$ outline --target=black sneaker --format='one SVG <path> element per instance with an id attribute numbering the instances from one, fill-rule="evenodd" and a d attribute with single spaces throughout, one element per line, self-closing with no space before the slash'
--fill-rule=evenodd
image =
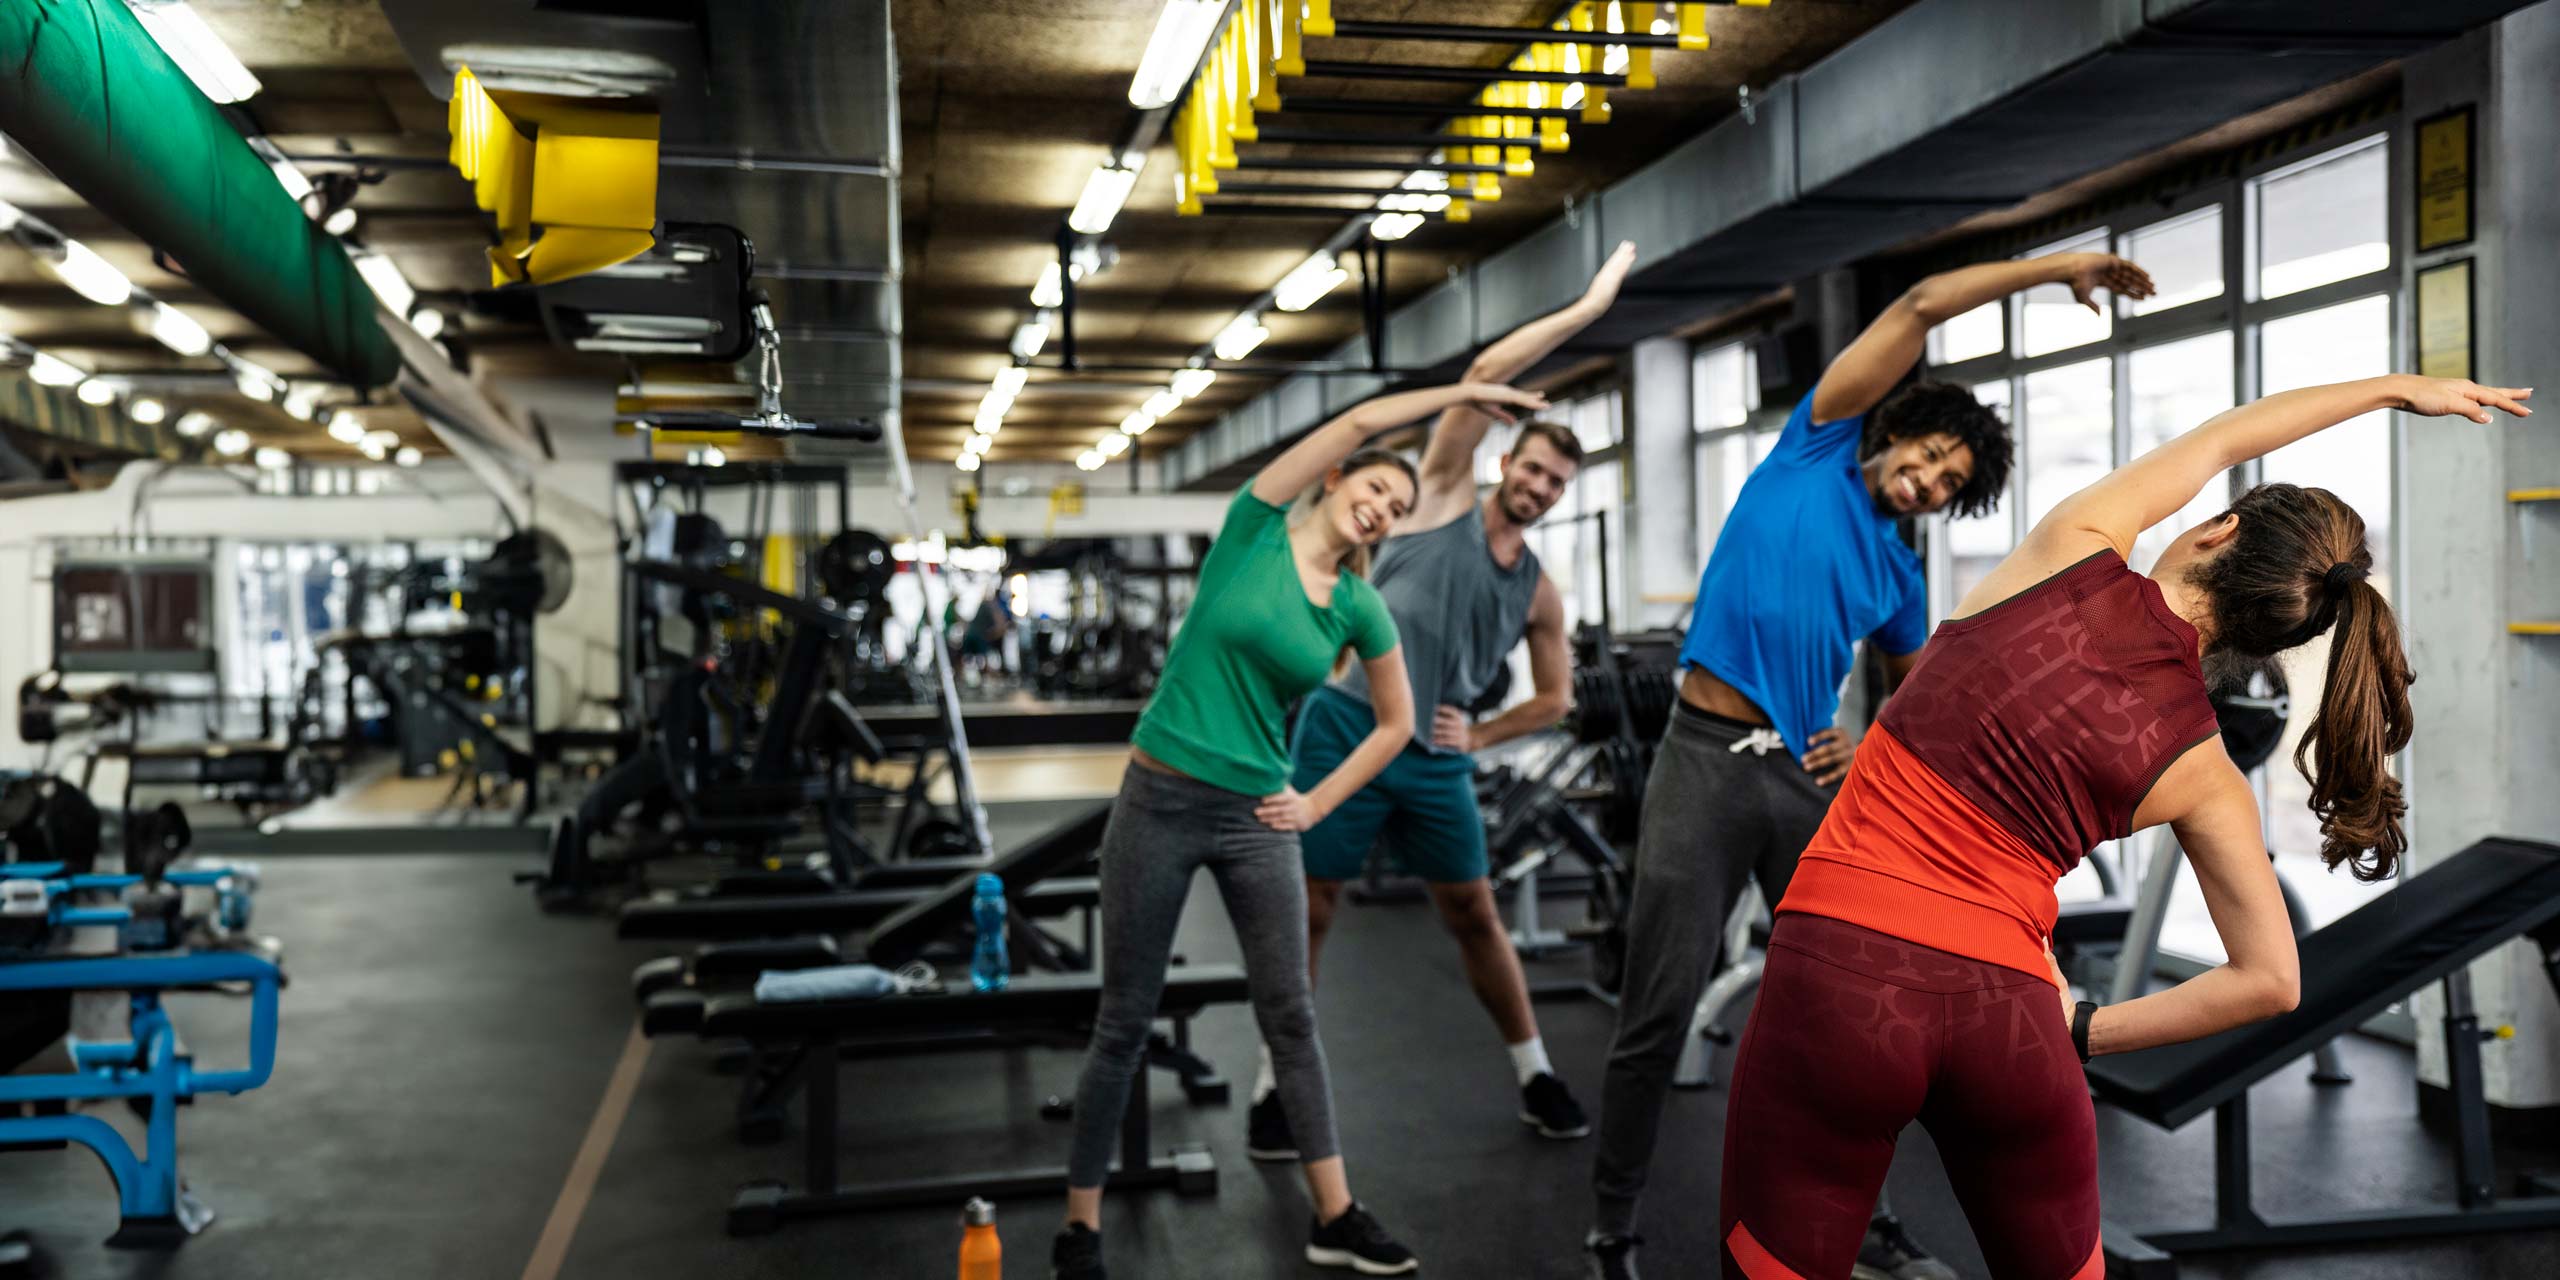
<path id="1" fill-rule="evenodd" d="M 1253 1160 L 1269 1162 L 1289 1162 L 1298 1160 L 1300 1155 L 1279 1097 L 1275 1091 L 1250 1106 L 1248 1117 L 1248 1154 Z"/>
<path id="2" fill-rule="evenodd" d="M 1910 1237 L 1896 1218 L 1889 1214 L 1879 1216 L 1872 1220 L 1852 1271 L 1853 1280 L 1960 1280 L 1955 1271 L 1933 1258 Z"/>
<path id="3" fill-rule="evenodd" d="M 1052 1252 L 1052 1280 L 1107 1280 L 1098 1232 L 1080 1223 L 1071 1223 L 1054 1238 Z"/>
<path id="4" fill-rule="evenodd" d="M 1634 1259 L 1635 1249 L 1642 1244 L 1642 1237 L 1630 1234 L 1623 1236 L 1595 1235 L 1587 1238 L 1584 1246 L 1587 1257 L 1586 1277 L 1590 1280 L 1640 1280 Z"/>
<path id="5" fill-rule="evenodd" d="M 1589 1118 L 1561 1080 L 1551 1073 L 1542 1072 L 1532 1077 L 1523 1087 L 1520 1119 L 1535 1128 L 1540 1135 L 1552 1139 L 1576 1139 L 1590 1134 Z"/>
<path id="6" fill-rule="evenodd" d="M 1396 1275 L 1418 1271 L 1420 1263 L 1410 1251 L 1392 1239 L 1365 1209 L 1356 1202 L 1332 1223 L 1314 1222 L 1304 1256 L 1308 1262 L 1324 1266 L 1352 1269 L 1367 1275 Z"/>

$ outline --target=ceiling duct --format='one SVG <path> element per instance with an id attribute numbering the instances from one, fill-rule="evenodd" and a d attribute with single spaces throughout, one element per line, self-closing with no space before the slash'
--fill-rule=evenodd
<path id="1" fill-rule="evenodd" d="M 582 77 L 596 95 L 653 97 L 660 114 L 659 216 L 667 225 L 716 224 L 737 229 L 753 247 L 754 284 L 767 292 L 781 337 L 786 406 L 805 419 L 866 419 L 894 425 L 899 396 L 898 136 L 895 65 L 886 0 L 774 0 L 718 4 L 673 0 L 603 7 L 551 0 L 384 0 L 383 7 L 418 75 L 441 97 L 463 52 L 476 74 Z M 700 321 L 728 311 L 716 297 L 680 305 L 655 297 L 640 278 L 606 278 L 619 302 L 603 307 L 575 281 L 542 289 L 545 323 L 565 347 L 598 340 L 600 313 L 623 316 L 605 341 L 624 347 L 701 341 Z M 877 447 L 794 439 L 795 452 L 857 450 L 878 457 Z M 625 350 L 634 360 L 703 358 L 672 351 Z M 644 94 L 621 94 L 645 80 L 657 86 Z M 660 263 L 654 252 L 634 264 Z"/>

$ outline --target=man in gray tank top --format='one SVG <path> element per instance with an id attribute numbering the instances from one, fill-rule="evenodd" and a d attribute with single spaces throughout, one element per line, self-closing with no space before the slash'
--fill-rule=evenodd
<path id="1" fill-rule="evenodd" d="M 1458 943 L 1472 987 L 1501 1031 L 1521 1093 L 1520 1118 L 1546 1137 L 1564 1139 L 1587 1135 L 1590 1122 L 1547 1061 L 1522 972 L 1491 890 L 1484 826 L 1475 795 L 1473 751 L 1553 726 L 1570 708 L 1570 674 L 1563 600 L 1526 545 L 1525 532 L 1561 498 L 1582 464 L 1582 448 L 1568 428 L 1528 422 L 1502 458 L 1500 483 L 1479 501 L 1474 458 L 1493 419 L 1469 407 L 1444 412 L 1431 431 L 1414 508 L 1385 544 L 1371 577 L 1400 630 L 1417 714 L 1415 740 L 1369 784 L 1301 836 L 1309 898 L 1309 958 L 1314 969 L 1344 882 L 1359 874 L 1370 848 L 1382 840 L 1394 859 L 1427 881 L 1433 902 Z M 1621 243 L 1577 302 L 1506 335 L 1476 357 L 1465 376 L 1500 382 L 1516 378 L 1607 311 L 1635 257 L 1633 245 Z M 1302 788 L 1323 776 L 1376 727 L 1367 686 L 1355 671 L 1304 700 L 1292 744 L 1293 768 Z M 1259 1160 L 1297 1157 L 1266 1058 L 1249 1115 L 1249 1153 Z M 1524 638 L 1529 648 L 1533 695 L 1490 720 L 1477 724 L 1466 709 L 1481 698 Z"/>

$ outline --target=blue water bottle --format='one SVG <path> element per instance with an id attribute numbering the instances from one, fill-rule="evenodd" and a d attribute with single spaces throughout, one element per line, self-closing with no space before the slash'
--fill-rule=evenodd
<path id="1" fill-rule="evenodd" d="M 1007 912 L 1002 878 L 985 872 L 978 877 L 973 913 L 977 938 L 971 965 L 973 986 L 979 991 L 1003 990 L 1009 983 L 1009 966 L 1005 938 Z"/>

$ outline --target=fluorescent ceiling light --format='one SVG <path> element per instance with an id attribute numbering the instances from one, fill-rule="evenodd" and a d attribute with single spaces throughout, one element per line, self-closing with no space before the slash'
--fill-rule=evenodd
<path id="1" fill-rule="evenodd" d="M 1144 409 L 1131 412 L 1119 425 L 1119 431 L 1126 435 L 1142 435 L 1155 424 L 1155 420 Z"/>
<path id="2" fill-rule="evenodd" d="M 293 165 L 279 157 L 269 159 L 269 165 L 283 189 L 299 204 L 315 190 L 306 175 Z"/>
<path id="3" fill-rule="evenodd" d="M 979 456 L 973 453 L 964 453 L 955 460 L 955 467 L 959 470 L 965 472 L 974 472 L 980 469 L 981 462 Z"/>
<path id="4" fill-rule="evenodd" d="M 992 386 L 1008 403 L 1016 398 L 1027 382 L 1028 369 L 1018 366 L 1007 366 L 999 371 L 991 381 Z"/>
<path id="5" fill-rule="evenodd" d="M 1132 105 L 1145 110 L 1166 107 L 1179 98 L 1199 65 L 1207 45 L 1219 27 L 1226 10 L 1225 0 L 1167 0 L 1127 93 Z"/>
<path id="6" fill-rule="evenodd" d="M 103 406 L 113 403 L 118 392 L 114 385 L 98 378 L 92 377 L 78 384 L 76 395 L 83 403 L 93 406 Z"/>
<path id="7" fill-rule="evenodd" d="M 1380 240 L 1400 240 L 1419 227 L 1426 220 L 1422 214 L 1406 212 L 1380 213 L 1373 219 L 1370 229 L 1373 236 Z"/>
<path id="8" fill-rule="evenodd" d="M 40 385 L 55 387 L 73 387 L 87 377 L 86 372 L 51 354 L 38 351 L 34 355 L 27 374 Z"/>
<path id="9" fill-rule="evenodd" d="M 398 315 L 407 316 L 414 305 L 416 296 L 414 289 L 393 261 L 377 251 L 354 255 L 355 264 L 359 273 L 373 290 L 382 304 Z"/>
<path id="10" fill-rule="evenodd" d="M 1169 388 L 1150 397 L 1143 406 L 1143 412 L 1152 419 L 1161 420 L 1179 407 L 1183 398 Z"/>
<path id="11" fill-rule="evenodd" d="M 1030 295 L 1031 302 L 1035 307 L 1045 309 L 1059 307 L 1064 300 L 1060 279 L 1060 271 L 1056 262 L 1052 261 L 1045 266 Z"/>
<path id="12" fill-rule="evenodd" d="M 1000 431 L 1003 423 L 1004 406 L 983 403 L 973 421 L 974 430 L 982 434 L 993 435 Z"/>
<path id="13" fill-rule="evenodd" d="M 1186 400 L 1196 397 L 1215 381 L 1217 375 L 1214 370 L 1196 368 L 1182 370 L 1174 375 L 1171 381 L 1171 389 L 1179 398 Z"/>
<path id="14" fill-rule="evenodd" d="M 129 7 L 149 35 L 211 101 L 224 104 L 245 100 L 259 92 L 262 84 L 184 0 L 127 0 Z"/>
<path id="15" fill-rule="evenodd" d="M 279 470 L 291 466 L 293 460 L 291 455 L 282 448 L 270 446 L 257 448 L 254 458 L 255 464 L 262 469 Z"/>
<path id="16" fill-rule="evenodd" d="M 1080 470 L 1091 471 L 1099 469 L 1105 461 L 1098 452 L 1088 450 L 1076 458 L 1076 465 Z"/>
<path id="17" fill-rule="evenodd" d="M 724 452 L 715 446 L 706 446 L 701 452 L 701 460 L 703 466 L 718 467 L 725 465 L 726 457 Z"/>
<path id="18" fill-rule="evenodd" d="M 174 429 L 183 437 L 192 438 L 201 437 L 218 425 L 216 420 L 209 414 L 199 411 L 192 411 L 180 416 L 174 425 Z"/>
<path id="19" fill-rule="evenodd" d="M 280 376 L 253 362 L 233 357 L 231 363 L 237 389 L 244 397 L 261 401 L 273 401 L 285 390 L 285 382 Z"/>
<path id="20" fill-rule="evenodd" d="M 423 459 L 421 451 L 415 447 L 404 445 L 395 452 L 394 460 L 397 465 L 404 468 L 413 468 L 420 465 Z"/>
<path id="21" fill-rule="evenodd" d="M 152 306 L 149 323 L 150 335 L 179 355 L 192 357 L 206 355 L 214 344 L 211 336 L 204 326 L 167 303 L 155 302 Z"/>
<path id="22" fill-rule="evenodd" d="M 287 413 L 307 421 L 316 421 L 318 401 L 326 389 L 322 384 L 306 382 L 298 384 L 289 384 L 282 400 L 282 405 Z"/>
<path id="23" fill-rule="evenodd" d="M 421 336 L 431 340 L 440 336 L 447 329 L 448 321 L 444 312 L 433 308 L 422 308 L 409 318 L 409 323 Z"/>
<path id="24" fill-rule="evenodd" d="M 119 271 L 77 240 L 64 239 L 61 244 L 63 259 L 49 264 L 64 283 L 90 301 L 103 305 L 120 306 L 129 301 L 133 291 L 130 281 Z"/>
<path id="25" fill-rule="evenodd" d="M 132 401 L 128 406 L 128 414 L 135 422 L 145 425 L 156 425 L 166 418 L 167 408 L 164 402 L 153 398 L 140 398 Z"/>
<path id="26" fill-rule="evenodd" d="M 1096 446 L 1098 451 L 1107 458 L 1117 457 L 1128 449 L 1130 437 L 1123 433 L 1112 433 L 1101 438 Z"/>
<path id="27" fill-rule="evenodd" d="M 366 431 L 360 419 L 352 413 L 341 413 L 333 416 L 327 427 L 328 434 L 335 440 L 348 445 L 357 445 L 365 438 Z"/>
<path id="28" fill-rule="evenodd" d="M 1014 332 L 1009 344 L 1009 349 L 1016 358 L 1027 360 L 1036 357 L 1045 345 L 1050 328 L 1045 311 L 1018 326 Z"/>
<path id="29" fill-rule="evenodd" d="M 322 222 L 322 228 L 327 234 L 343 237 L 353 230 L 357 224 L 358 214 L 352 207 L 342 207 L 326 215 Z"/>
<path id="30" fill-rule="evenodd" d="M 1083 234 L 1098 235 L 1106 231 L 1126 202 L 1143 165 L 1144 158 L 1141 154 L 1128 168 L 1105 164 L 1095 168 L 1068 218 L 1070 228 Z"/>
<path id="31" fill-rule="evenodd" d="M 1243 359 L 1269 337 L 1269 330 L 1260 323 L 1257 314 L 1247 313 L 1240 315 L 1221 331 L 1213 341 L 1213 352 L 1218 358 L 1231 361 Z"/>
<path id="32" fill-rule="evenodd" d="M 1329 253 L 1318 252 L 1294 269 L 1275 286 L 1273 305 L 1282 311 L 1297 312 L 1305 310 L 1345 280 L 1348 274 Z"/>
<path id="33" fill-rule="evenodd" d="M 987 434 L 979 433 L 968 436 L 964 442 L 964 452 L 971 454 L 983 454 L 991 448 L 993 437 Z"/>
<path id="34" fill-rule="evenodd" d="M 217 452 L 225 456 L 236 457 L 249 451 L 250 439 L 246 431 L 236 428 L 227 428 L 215 434 L 213 438 L 213 446 Z"/>

